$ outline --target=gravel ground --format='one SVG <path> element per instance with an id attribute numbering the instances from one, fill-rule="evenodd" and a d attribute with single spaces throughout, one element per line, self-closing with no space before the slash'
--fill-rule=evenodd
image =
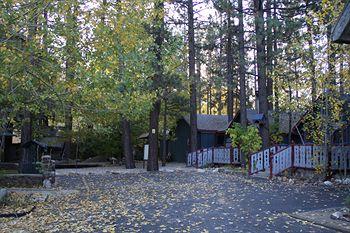
<path id="1" fill-rule="evenodd" d="M 349 188 L 314 186 L 299 183 L 293 184 L 257 179 L 251 179 L 238 175 L 180 169 L 173 168 L 163 172 L 154 173 L 136 172 L 127 174 L 123 173 L 98 172 L 94 174 L 87 172 L 58 176 L 57 181 L 57 189 L 78 190 L 69 194 L 52 197 L 46 202 L 38 204 L 37 209 L 29 215 L 18 219 L 0 219 L 0 232 L 13 232 L 17 230 L 23 230 L 31 232 L 334 232 L 330 230 L 288 217 L 289 213 L 309 211 L 318 209 L 342 206 L 345 196 L 349 194 Z"/>

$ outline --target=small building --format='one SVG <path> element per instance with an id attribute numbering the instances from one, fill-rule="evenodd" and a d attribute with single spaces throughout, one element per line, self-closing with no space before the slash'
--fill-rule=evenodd
<path id="1" fill-rule="evenodd" d="M 197 149 L 200 149 L 214 147 L 225 147 L 225 133 L 228 126 L 228 115 L 217 115 L 197 114 Z M 186 162 L 187 154 L 190 149 L 190 116 L 188 115 L 178 120 L 176 128 L 174 132 L 172 132 L 172 136 L 174 139 L 169 142 L 169 150 L 171 157 L 172 161 L 181 162 Z"/>
<path id="2" fill-rule="evenodd" d="M 281 112 L 269 111 L 268 116 L 269 125 L 271 131 L 272 126 L 276 125 L 275 126 L 282 138 L 282 141 L 278 143 L 287 144 L 289 143 L 289 132 L 291 132 L 291 137 L 295 136 L 293 130 L 293 128 L 301 118 L 302 114 L 301 112 Z M 264 115 L 257 112 L 257 110 L 253 109 L 247 109 L 247 121 L 249 125 L 254 125 L 258 126 L 266 119 Z M 232 122 L 238 123 L 240 123 L 240 111 L 238 111 L 234 117 Z M 232 127 L 231 126 L 232 123 L 228 126 Z"/>

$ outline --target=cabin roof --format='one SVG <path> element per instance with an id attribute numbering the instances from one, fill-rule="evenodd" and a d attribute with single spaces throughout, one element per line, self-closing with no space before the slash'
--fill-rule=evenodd
<path id="1" fill-rule="evenodd" d="M 262 121 L 264 117 L 264 115 L 259 113 L 254 109 L 246 109 L 247 115 L 247 119 L 250 124 L 253 124 Z M 240 122 L 240 110 L 238 110 L 238 111 L 235 115 L 233 119 L 233 122 Z"/>
<path id="2" fill-rule="evenodd" d="M 343 43 L 350 44 L 350 1 L 348 1 L 344 8 L 344 9 L 333 28 L 331 38 L 332 36 L 332 41 L 336 43 Z"/>
<path id="3" fill-rule="evenodd" d="M 197 114 L 197 129 L 200 131 L 224 131 L 227 129 L 228 125 L 228 116 L 226 115 L 217 115 L 201 114 Z M 190 115 L 188 115 L 183 117 L 187 124 L 190 125 Z"/>
<path id="4" fill-rule="evenodd" d="M 268 116 L 268 120 L 270 125 L 274 123 L 276 119 L 275 120 L 274 114 L 276 113 L 278 114 L 278 118 L 279 130 L 283 133 L 288 133 L 289 131 L 289 113 L 285 112 L 279 112 L 269 111 Z M 258 123 L 264 120 L 264 115 L 259 113 L 254 109 L 247 109 L 247 119 L 249 124 L 253 124 Z M 291 128 L 293 128 L 297 123 L 303 114 L 300 112 L 291 112 Z M 238 111 L 233 120 L 233 122 L 240 122 L 240 111 Z"/>

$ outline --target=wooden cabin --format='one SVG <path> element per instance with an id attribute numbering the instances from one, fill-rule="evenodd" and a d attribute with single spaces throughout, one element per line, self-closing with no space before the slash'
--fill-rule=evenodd
<path id="1" fill-rule="evenodd" d="M 228 126 L 228 115 L 214 115 L 198 114 L 197 117 L 197 149 L 201 149 L 215 147 L 225 147 L 225 133 Z M 169 151 L 172 161 L 181 162 L 186 162 L 187 155 L 189 151 L 190 141 L 190 116 L 188 115 L 178 120 L 176 128 L 172 135 L 175 139 L 169 142 Z"/>
<path id="2" fill-rule="evenodd" d="M 273 124 L 277 124 L 278 130 L 280 133 L 282 137 L 282 144 L 288 144 L 289 142 L 289 133 L 293 128 L 298 121 L 299 121 L 302 114 L 301 112 L 293 112 L 289 113 L 285 112 L 281 112 L 269 111 L 268 116 L 269 125 L 272 126 Z M 253 109 L 247 109 L 247 121 L 249 125 L 255 125 L 258 127 L 267 118 L 262 114 L 258 113 L 257 110 Z M 240 112 L 239 110 L 235 116 L 234 115 L 233 122 L 238 123 L 240 123 Z M 230 128 L 231 126 L 232 122 L 229 126 Z"/>

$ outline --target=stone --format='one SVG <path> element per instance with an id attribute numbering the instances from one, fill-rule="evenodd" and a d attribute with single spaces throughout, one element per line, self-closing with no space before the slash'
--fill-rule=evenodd
<path id="1" fill-rule="evenodd" d="M 218 172 L 219 172 L 219 168 L 216 168 L 211 171 L 215 173 Z"/>
<path id="2" fill-rule="evenodd" d="M 4 200 L 3 199 L 7 196 L 7 190 L 5 189 L 0 189 L 0 202 Z"/>
<path id="3" fill-rule="evenodd" d="M 37 203 L 40 202 L 40 203 L 43 202 L 47 201 L 47 200 L 49 196 L 48 194 L 42 193 L 36 193 L 32 195 L 31 194 L 31 199 L 32 201 Z"/>
<path id="4" fill-rule="evenodd" d="M 345 178 L 347 179 L 336 179 L 335 182 L 341 184 L 346 185 L 350 185 L 350 178 Z"/>
<path id="5" fill-rule="evenodd" d="M 343 218 L 343 213 L 339 211 L 335 212 L 331 214 L 331 219 L 338 220 Z"/>
<path id="6" fill-rule="evenodd" d="M 52 185 L 50 180 L 48 179 L 44 179 L 43 183 L 43 187 L 46 188 L 52 188 Z"/>
<path id="7" fill-rule="evenodd" d="M 346 185 L 350 185 L 350 178 L 345 178 L 347 179 L 343 179 L 342 184 Z"/>
<path id="8" fill-rule="evenodd" d="M 327 186 L 333 186 L 333 183 L 329 181 L 324 181 L 323 184 Z"/>

